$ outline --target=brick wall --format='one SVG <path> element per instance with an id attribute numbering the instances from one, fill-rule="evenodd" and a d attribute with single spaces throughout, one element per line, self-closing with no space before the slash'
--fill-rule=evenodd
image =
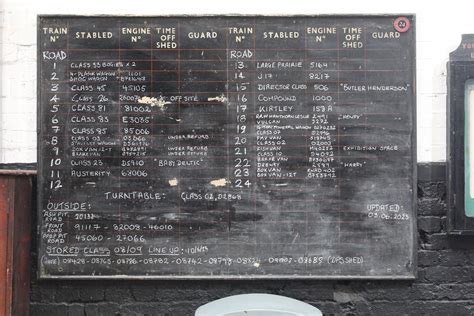
<path id="1" fill-rule="evenodd" d="M 102 281 L 37 281 L 34 276 L 37 266 L 32 265 L 31 303 L 31 315 L 59 316 L 126 315 L 193 315 L 196 308 L 203 304 L 216 299 L 231 295 L 256 292 L 278 294 L 301 300 L 316 306 L 329 315 L 474 315 L 474 239 L 467 237 L 446 236 L 446 184 L 444 178 L 444 164 L 427 164 L 419 166 L 418 201 L 418 226 L 419 230 L 418 277 L 416 281 L 268 281 Z M 35 245 L 32 245 L 32 262 L 36 262 Z"/>

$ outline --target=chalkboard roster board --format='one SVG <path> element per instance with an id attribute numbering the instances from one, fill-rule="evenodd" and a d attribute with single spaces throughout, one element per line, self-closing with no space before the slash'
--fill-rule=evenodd
<path id="1" fill-rule="evenodd" d="M 411 15 L 350 16 L 169 16 L 165 17 L 81 16 L 39 16 L 38 21 L 38 268 L 40 278 L 224 278 L 323 278 L 410 279 L 415 277 L 416 162 L 415 147 L 415 18 Z"/>

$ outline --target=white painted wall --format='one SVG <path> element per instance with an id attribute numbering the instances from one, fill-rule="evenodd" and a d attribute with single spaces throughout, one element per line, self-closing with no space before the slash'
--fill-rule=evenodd
<path id="1" fill-rule="evenodd" d="M 84 0 L 77 1 L 57 0 L 0 0 L 0 43 L 1 47 L 0 64 L 1 77 L 0 94 L 0 163 L 36 162 L 36 24 L 37 14 L 118 14 L 125 15 L 207 14 L 237 13 L 242 14 L 338 14 L 417 13 L 417 67 L 418 161 L 423 162 L 445 160 L 446 63 L 449 53 L 458 46 L 462 33 L 474 33 L 474 2 L 455 0 L 438 2 L 407 0 L 384 1 L 360 0 L 336 1 L 296 0 L 284 1 L 232 0 L 194 0 L 190 1 Z"/>

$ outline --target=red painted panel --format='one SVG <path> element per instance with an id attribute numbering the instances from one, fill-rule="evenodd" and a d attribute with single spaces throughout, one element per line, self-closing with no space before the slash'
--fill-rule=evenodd
<path id="1" fill-rule="evenodd" d="M 32 181 L 30 176 L 18 174 L 2 174 L 0 171 L 0 315 L 28 315 L 29 299 L 29 256 L 32 204 Z"/>
<path id="2" fill-rule="evenodd" d="M 7 305 L 9 305 L 9 301 L 7 304 L 7 289 L 9 283 L 7 279 L 7 260 L 8 238 L 8 209 L 9 205 L 8 200 L 9 195 L 8 192 L 8 177 L 0 177 L 0 315 L 7 315 Z"/>
<path id="3" fill-rule="evenodd" d="M 15 186 L 14 202 L 15 208 L 14 233 L 12 259 L 14 270 L 14 275 L 12 279 L 12 306 L 11 315 L 28 315 L 29 303 L 29 292 L 30 280 L 29 276 L 30 268 L 30 262 L 29 258 L 30 250 L 31 221 L 32 205 L 32 188 L 31 177 L 26 176 L 16 177 Z"/>

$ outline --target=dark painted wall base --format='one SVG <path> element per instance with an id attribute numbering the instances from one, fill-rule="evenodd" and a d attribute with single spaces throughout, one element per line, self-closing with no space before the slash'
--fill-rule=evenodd
<path id="1" fill-rule="evenodd" d="M 285 281 L 278 280 L 270 281 L 107 281 L 39 281 L 35 278 L 36 268 L 36 244 L 32 243 L 32 276 L 30 302 L 31 315 L 61 316 L 124 315 L 193 315 L 197 307 L 210 301 L 230 295 L 249 293 L 273 293 L 298 299 L 317 306 L 327 315 L 474 315 L 474 236 L 447 236 L 446 231 L 446 198 L 445 165 L 441 163 L 432 164 L 419 164 L 418 199 L 418 239 L 419 243 L 418 258 L 418 278 L 414 281 Z"/>

